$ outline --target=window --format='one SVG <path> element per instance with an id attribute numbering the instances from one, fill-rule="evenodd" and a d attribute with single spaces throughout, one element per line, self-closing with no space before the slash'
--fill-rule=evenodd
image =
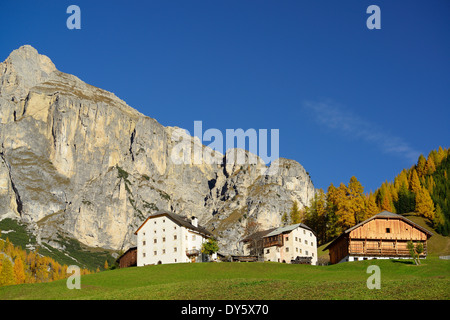
<path id="1" fill-rule="evenodd" d="M 163 232 L 165 232 L 165 229 L 163 229 Z"/>
<path id="2" fill-rule="evenodd" d="M 298 237 L 295 237 L 295 241 L 298 241 Z"/>
<path id="3" fill-rule="evenodd" d="M 305 244 L 308 244 L 307 241 L 308 240 L 305 240 Z"/>
<path id="4" fill-rule="evenodd" d="M 302 249 L 300 247 L 299 252 L 300 253 L 302 253 Z"/>
<path id="5" fill-rule="evenodd" d="M 390 233 L 391 229 L 390 231 L 390 228 L 386 228 L 386 233 Z"/>
<path id="6" fill-rule="evenodd" d="M 290 240 L 289 239 L 289 237 L 286 237 L 286 241 Z"/>
<path id="7" fill-rule="evenodd" d="M 158 222 L 155 220 L 154 223 L 155 224 Z"/>
<path id="8" fill-rule="evenodd" d="M 286 247 L 286 252 L 289 252 L 289 247 Z"/>
<path id="9" fill-rule="evenodd" d="M 146 245 L 146 241 L 144 239 L 143 243 L 144 247 Z"/>
<path id="10" fill-rule="evenodd" d="M 165 236 L 164 238 L 163 236 L 162 241 L 165 242 L 166 240 Z"/>
<path id="11" fill-rule="evenodd" d="M 174 240 L 177 240 L 177 235 L 174 235 Z"/>
<path id="12" fill-rule="evenodd" d="M 177 252 L 177 247 L 174 247 L 174 252 Z"/>
<path id="13" fill-rule="evenodd" d="M 145 251 L 143 254 L 144 259 L 146 256 Z"/>
<path id="14" fill-rule="evenodd" d="M 145 236 L 145 232 L 143 232 L 143 236 Z"/>
<path id="15" fill-rule="evenodd" d="M 269 254 L 270 253 L 270 249 L 267 249 L 266 253 Z"/>
<path id="16" fill-rule="evenodd" d="M 166 253 L 164 248 L 162 251 L 162 254 L 165 254 Z"/>
<path id="17" fill-rule="evenodd" d="M 154 230 L 154 234 L 156 234 L 156 230 Z"/>
<path id="18" fill-rule="evenodd" d="M 163 223 L 165 223 L 165 219 L 163 219 Z"/>
<path id="19" fill-rule="evenodd" d="M 313 242 L 311 242 L 311 246 L 313 246 Z"/>
<path id="20" fill-rule="evenodd" d="M 305 251 L 305 254 L 308 255 L 308 251 Z"/>
<path id="21" fill-rule="evenodd" d="M 314 252 L 312 252 L 312 256 L 314 257 Z"/>
<path id="22" fill-rule="evenodd" d="M 177 229 L 175 225 L 174 228 L 175 231 Z"/>
<path id="23" fill-rule="evenodd" d="M 192 240 L 196 240 L 196 236 L 194 235 L 192 235 Z"/>
<path id="24" fill-rule="evenodd" d="M 157 243 L 157 239 L 154 239 L 154 243 L 156 244 Z"/>
<path id="25" fill-rule="evenodd" d="M 157 251 L 154 251 L 154 255 L 157 255 Z"/>
<path id="26" fill-rule="evenodd" d="M 311 238 L 312 237 L 312 233 L 310 233 Z"/>
<path id="27" fill-rule="evenodd" d="M 306 230 L 303 230 L 303 233 L 306 234 Z"/>

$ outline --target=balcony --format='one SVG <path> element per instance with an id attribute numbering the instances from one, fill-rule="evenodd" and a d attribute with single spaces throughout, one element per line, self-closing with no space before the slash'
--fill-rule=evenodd
<path id="1" fill-rule="evenodd" d="M 278 235 L 276 236 L 268 237 L 264 238 L 264 248 L 270 247 L 273 246 L 279 246 L 277 247 L 283 246 L 283 239 L 282 235 Z"/>
<path id="2" fill-rule="evenodd" d="M 410 257 L 410 252 L 406 247 L 406 243 L 400 243 L 395 246 L 393 242 L 387 243 L 383 242 L 378 245 L 365 245 L 361 243 L 351 243 L 349 246 L 349 255 L 372 256 L 400 257 Z M 424 252 L 420 254 L 420 257 L 425 257 L 427 254 L 427 247 L 425 242 L 424 245 Z"/>
<path id="3" fill-rule="evenodd" d="M 198 256 L 200 253 L 201 252 L 197 249 L 189 249 L 191 250 L 186 250 L 186 256 L 191 257 Z"/>

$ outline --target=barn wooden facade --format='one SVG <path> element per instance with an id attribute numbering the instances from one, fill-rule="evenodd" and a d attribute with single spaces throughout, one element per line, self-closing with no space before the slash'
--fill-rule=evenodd
<path id="1" fill-rule="evenodd" d="M 424 252 L 420 255 L 423 259 L 427 254 L 427 239 L 432 236 L 431 232 L 400 215 L 384 211 L 372 217 L 347 230 L 326 247 L 324 250 L 329 249 L 330 263 L 334 264 L 339 262 L 383 258 L 406 258 L 410 256 L 407 244 L 410 240 L 414 243 L 422 243 L 424 247 Z"/>
<path id="2" fill-rule="evenodd" d="M 129 248 L 125 253 L 120 256 L 117 260 L 118 263 L 120 268 L 123 268 L 135 266 L 137 265 L 137 247 L 131 247 L 133 248 Z"/>

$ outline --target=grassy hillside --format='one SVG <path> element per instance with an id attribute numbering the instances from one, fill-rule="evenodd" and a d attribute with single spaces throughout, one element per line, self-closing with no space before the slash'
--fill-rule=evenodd
<path id="1" fill-rule="evenodd" d="M 433 232 L 433 236 L 429 239 L 427 243 L 428 249 L 428 255 L 450 255 L 450 236 L 443 236 L 437 233 L 436 230 L 431 227 L 431 224 L 428 219 L 418 216 L 413 213 L 409 213 L 407 214 L 403 214 L 406 218 L 432 232 Z"/>
<path id="2" fill-rule="evenodd" d="M 196 299 L 228 300 L 232 299 L 245 300 L 259 299 L 263 300 L 274 299 L 280 300 L 317 299 L 450 299 L 450 261 L 431 257 L 423 261 L 422 266 L 415 266 L 411 261 L 383 260 L 364 261 L 325 266 L 296 265 L 275 263 L 212 263 L 159 265 L 121 269 L 106 271 L 81 277 L 81 290 L 67 289 L 65 280 L 48 283 L 19 285 L 0 288 L 0 299 L 168 299 L 172 300 L 183 299 L 189 300 Z M 368 265 L 379 265 L 381 272 L 381 290 L 369 290 L 366 285 L 367 278 L 371 275 L 366 273 Z"/>

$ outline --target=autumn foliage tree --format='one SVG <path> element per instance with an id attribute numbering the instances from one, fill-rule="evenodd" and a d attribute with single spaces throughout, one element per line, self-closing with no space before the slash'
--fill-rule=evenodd
<path id="1" fill-rule="evenodd" d="M 68 275 L 66 274 L 67 266 L 60 264 L 53 259 L 39 254 L 37 250 L 33 251 L 27 251 L 18 246 L 14 246 L 7 237 L 5 240 L 0 238 L 0 286 L 28 283 L 37 283 L 58 280 L 66 278 Z M 87 269 L 81 269 L 81 275 L 91 273 L 91 271 Z"/>
<path id="2" fill-rule="evenodd" d="M 435 212 L 435 207 L 431 197 L 427 189 L 422 187 L 418 192 L 416 195 L 416 203 L 415 210 L 418 215 L 422 216 L 431 220 L 435 219 L 434 218 Z"/>
<path id="3" fill-rule="evenodd" d="M 301 210 L 299 209 L 297 201 L 294 201 L 292 207 L 290 211 L 290 216 L 289 214 L 290 220 L 290 224 L 295 224 L 300 223 L 302 219 Z"/>
<path id="4" fill-rule="evenodd" d="M 363 221 L 384 210 L 400 214 L 407 213 L 413 213 L 428 219 L 436 230 L 443 235 L 448 235 L 450 230 L 450 150 L 439 146 L 438 150 L 432 150 L 427 157 L 421 155 L 415 165 L 408 169 L 404 169 L 395 177 L 393 182 L 385 181 L 375 192 L 365 193 L 363 187 L 356 177 L 352 177 L 346 186 L 343 182 L 337 187 L 330 183 L 326 193 L 319 190 L 305 209 L 305 213 L 302 221 L 316 231 L 319 244 L 323 244 L 333 239 L 347 229 Z"/>
<path id="5" fill-rule="evenodd" d="M 351 178 L 347 186 L 342 183 L 337 188 L 331 183 L 325 194 L 321 188 L 316 193 L 309 206 L 306 207 L 303 222 L 316 231 L 318 241 L 319 245 L 328 242 L 345 230 L 366 219 L 380 212 L 380 210 L 376 203 L 374 193 L 364 194 L 364 188 L 355 176 Z"/>

